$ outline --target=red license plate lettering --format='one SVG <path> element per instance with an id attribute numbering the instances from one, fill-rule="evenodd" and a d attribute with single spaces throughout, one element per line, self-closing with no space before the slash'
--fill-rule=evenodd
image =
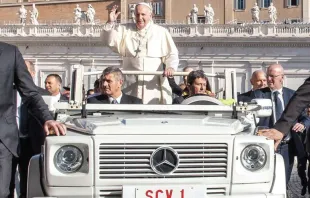
<path id="1" fill-rule="evenodd" d="M 184 195 L 185 192 L 184 189 L 179 190 L 173 189 L 159 189 L 155 190 L 146 190 L 145 193 L 145 198 L 185 198 Z"/>

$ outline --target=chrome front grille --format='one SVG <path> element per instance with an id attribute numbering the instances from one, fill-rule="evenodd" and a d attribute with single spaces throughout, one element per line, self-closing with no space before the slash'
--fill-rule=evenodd
<path id="1" fill-rule="evenodd" d="M 99 191 L 99 197 L 102 198 L 122 198 L 122 186 L 105 186 L 107 187 L 100 188 Z"/>
<path id="2" fill-rule="evenodd" d="M 213 188 L 209 187 L 211 188 L 207 188 L 207 192 L 206 194 L 210 196 L 212 195 L 213 196 L 223 196 L 227 195 L 226 192 L 226 188 L 224 187 L 211 187 Z"/>
<path id="3" fill-rule="evenodd" d="M 154 143 L 101 143 L 99 150 L 99 179 L 104 179 L 141 178 L 139 179 L 148 178 L 172 178 L 215 177 L 225 178 L 227 175 L 227 167 L 228 147 L 227 143 L 169 143 L 164 144 Z M 170 175 L 162 176 L 157 174 L 151 169 L 150 162 L 150 157 L 155 150 L 162 146 L 168 146 L 177 151 L 180 160 L 178 169 Z"/>

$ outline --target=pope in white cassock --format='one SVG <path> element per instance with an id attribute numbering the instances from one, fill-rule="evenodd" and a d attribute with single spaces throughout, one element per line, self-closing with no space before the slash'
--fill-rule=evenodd
<path id="1" fill-rule="evenodd" d="M 115 23 L 120 12 L 117 12 L 117 6 L 113 6 L 109 14 L 109 19 L 102 32 L 102 40 L 107 45 L 115 52 L 119 53 L 123 58 L 123 70 L 148 71 L 163 71 L 164 76 L 171 76 L 177 68 L 179 63 L 178 55 L 178 51 L 172 38 L 168 31 L 164 28 L 153 23 L 152 18 L 152 7 L 146 3 L 142 2 L 137 4 L 135 10 L 136 24 L 118 25 Z M 139 76 L 127 75 L 124 84 L 124 92 L 130 95 L 138 97 L 142 99 L 144 104 L 172 104 L 172 92 L 166 77 L 158 76 Z M 166 64 L 165 68 L 163 68 L 163 64 Z"/>

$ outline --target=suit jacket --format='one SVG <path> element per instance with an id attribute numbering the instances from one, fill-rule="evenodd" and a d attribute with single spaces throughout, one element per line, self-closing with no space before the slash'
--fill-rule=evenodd
<path id="1" fill-rule="evenodd" d="M 28 137 L 31 145 L 25 145 L 31 147 L 32 147 L 32 149 L 28 149 L 32 151 L 31 155 L 39 154 L 41 151 L 41 147 L 44 143 L 45 139 L 46 136 L 44 131 L 43 126 L 39 121 L 33 114 L 26 106 L 22 104 L 21 106 L 20 125 L 20 137 Z M 37 89 L 40 95 L 50 95 L 50 92 L 42 88 L 37 86 Z"/>
<path id="2" fill-rule="evenodd" d="M 19 134 L 16 121 L 16 103 L 13 98 L 14 98 L 14 92 L 13 85 L 14 83 L 22 99 L 24 105 L 28 107 L 38 119 L 42 125 L 48 120 L 52 120 L 53 119 L 48 110 L 47 106 L 40 95 L 33 80 L 28 71 L 23 58 L 17 47 L 12 45 L 0 42 L 0 88 L 0 96 L 1 94 L 0 103 L 0 139 L 5 146 L 11 151 L 13 155 L 17 156 L 17 151 L 19 140 L 18 134 Z"/>
<path id="3" fill-rule="evenodd" d="M 240 93 L 237 97 L 238 103 L 241 102 L 251 102 L 252 99 L 255 98 L 254 91 L 252 90 L 249 91 L 241 94 Z"/>
<path id="4" fill-rule="evenodd" d="M 102 94 L 102 95 L 95 96 L 87 99 L 87 103 L 94 104 L 110 104 L 109 97 L 106 95 Z M 141 99 L 138 98 L 133 96 L 127 95 L 123 93 L 120 103 L 121 104 L 143 104 Z"/>
<path id="5" fill-rule="evenodd" d="M 172 104 L 180 104 L 189 96 L 187 95 L 185 96 L 181 96 L 174 98 Z"/>
<path id="6" fill-rule="evenodd" d="M 66 95 L 62 95 L 61 93 L 60 100 L 58 101 L 62 101 L 65 102 L 69 101 L 69 99 Z"/>
<path id="7" fill-rule="evenodd" d="M 27 106 L 23 104 L 21 104 L 20 111 L 20 125 L 19 129 L 20 133 L 20 137 L 24 136 L 28 136 L 30 132 L 38 128 L 43 130 L 43 128 L 41 124 L 33 114 L 30 109 L 29 111 L 27 107 Z M 42 88 L 37 86 L 37 89 L 40 95 L 50 95 L 50 92 Z M 32 126 L 33 125 L 35 126 Z"/>
<path id="8" fill-rule="evenodd" d="M 290 141 L 290 144 L 292 144 L 291 148 L 290 146 L 291 152 L 291 153 L 297 156 L 298 156 L 298 160 L 302 160 L 302 158 L 306 158 L 306 155 L 307 157 L 305 150 L 306 152 L 305 145 L 306 147 L 305 140 L 306 142 L 307 131 L 310 125 L 310 117 L 308 116 L 307 115 L 307 110 L 303 111 L 299 117 L 298 116 L 297 122 L 300 123 L 304 124 L 305 128 L 306 129 L 302 132 L 299 132 L 291 131 L 292 139 L 294 141 Z"/>
<path id="9" fill-rule="evenodd" d="M 253 95 L 255 99 L 256 98 L 262 98 L 271 99 L 271 95 L 272 93 L 269 87 L 266 87 L 266 88 L 255 90 Z M 283 87 L 283 93 L 284 107 L 286 107 L 290 99 L 294 94 L 294 90 L 288 89 L 290 88 Z M 258 124 L 260 126 L 267 126 L 271 128 L 274 126 L 274 122 L 273 117 L 274 117 L 272 114 L 272 116 L 264 118 L 260 118 L 260 120 Z"/>
<path id="10" fill-rule="evenodd" d="M 290 130 L 290 129 L 295 122 L 298 117 L 307 106 L 310 102 L 310 78 L 308 78 L 304 83 L 304 84 L 300 86 L 291 98 L 290 102 L 287 105 L 281 117 L 277 122 L 274 127 L 276 129 L 280 131 L 285 134 L 287 134 Z"/>
<path id="11" fill-rule="evenodd" d="M 174 77 L 170 78 L 167 78 L 170 86 L 172 90 L 172 93 L 177 95 L 180 96 L 181 96 L 183 91 L 180 87 L 180 86 L 176 84 Z"/>

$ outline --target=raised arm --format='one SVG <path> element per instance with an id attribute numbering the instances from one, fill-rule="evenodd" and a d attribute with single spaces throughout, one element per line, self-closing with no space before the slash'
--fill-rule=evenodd
<path id="1" fill-rule="evenodd" d="M 119 53 L 123 55 L 121 49 L 121 43 L 123 39 L 124 27 L 120 25 L 117 25 L 117 18 L 120 14 L 121 13 L 117 11 L 118 6 L 116 5 L 114 5 L 110 11 L 108 16 L 108 20 L 106 24 L 103 27 L 103 29 L 101 33 L 101 39 L 105 45 L 109 46 L 114 52 Z"/>

